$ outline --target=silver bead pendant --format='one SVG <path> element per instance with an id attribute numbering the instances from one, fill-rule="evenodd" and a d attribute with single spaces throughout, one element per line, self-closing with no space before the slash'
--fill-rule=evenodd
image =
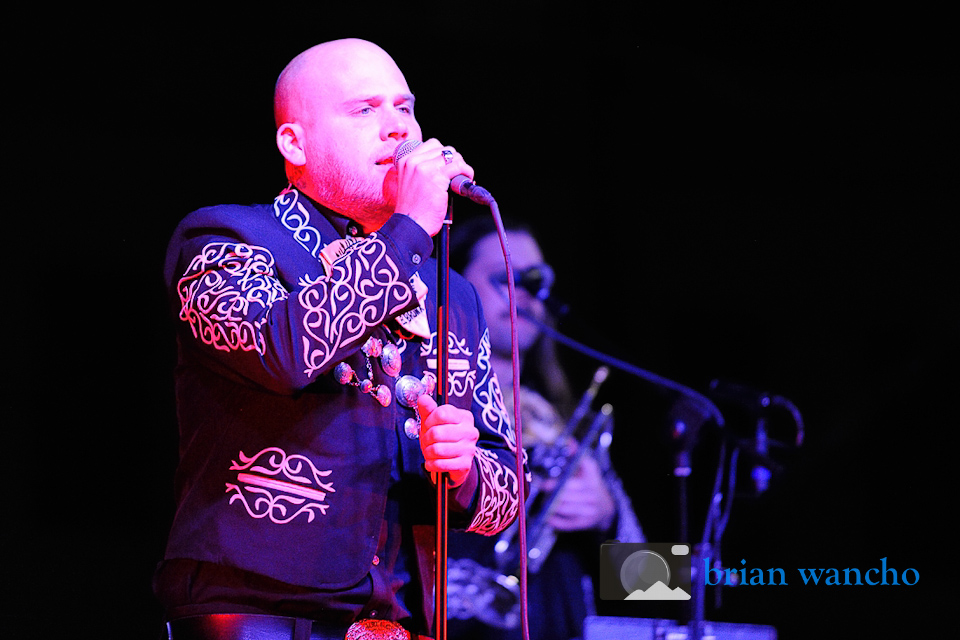
<path id="1" fill-rule="evenodd" d="M 419 419 L 410 417 L 406 419 L 404 423 L 404 432 L 407 437 L 412 440 L 420 439 L 420 423 Z"/>
<path id="2" fill-rule="evenodd" d="M 380 356 L 381 367 L 386 374 L 391 377 L 395 377 L 400 373 L 402 366 L 402 357 L 399 349 L 394 343 L 388 343 L 383 345 L 382 352 Z"/>
<path id="3" fill-rule="evenodd" d="M 426 387 L 421 380 L 411 375 L 405 375 L 398 379 L 395 386 L 395 390 L 398 402 L 405 407 L 415 409 L 417 405 L 418 398 L 426 392 Z"/>

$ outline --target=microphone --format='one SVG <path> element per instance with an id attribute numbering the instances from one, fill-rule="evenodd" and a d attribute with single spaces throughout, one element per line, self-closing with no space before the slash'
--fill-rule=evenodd
<path id="1" fill-rule="evenodd" d="M 457 194 L 470 199 L 479 204 L 490 205 L 494 200 L 492 195 L 485 189 L 477 185 L 466 176 L 461 174 L 456 176 L 451 180 L 450 187 L 452 191 Z M 395 166 L 401 158 L 407 155 L 423 143 L 418 140 L 406 140 L 397 147 L 395 151 L 393 160 Z"/>
<path id="2" fill-rule="evenodd" d="M 674 477 L 685 477 L 690 475 L 692 471 L 692 451 L 698 440 L 699 430 L 713 418 L 709 409 L 695 398 L 684 396 L 675 403 L 668 412 L 668 417 L 671 423 L 671 435 L 676 444 L 674 463 Z"/>
<path id="3" fill-rule="evenodd" d="M 754 389 L 748 386 L 718 379 L 714 379 L 709 384 L 709 390 L 708 394 L 713 396 L 719 400 L 726 401 L 741 405 L 751 410 L 758 411 L 770 407 L 775 397 L 768 393 Z"/>
<path id="4" fill-rule="evenodd" d="M 779 408 L 788 412 L 793 419 L 796 430 L 795 446 L 801 446 L 804 439 L 804 422 L 799 410 L 793 402 L 782 396 L 756 390 L 748 386 L 717 379 L 713 379 L 709 385 L 709 395 L 719 400 L 738 404 L 757 414 L 773 408 Z"/>

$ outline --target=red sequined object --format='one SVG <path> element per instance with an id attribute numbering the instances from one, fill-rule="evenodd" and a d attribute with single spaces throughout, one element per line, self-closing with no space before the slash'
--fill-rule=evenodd
<path id="1" fill-rule="evenodd" d="M 411 637 L 409 632 L 395 622 L 386 620 L 364 619 L 352 624 L 346 633 L 345 640 L 410 640 Z"/>

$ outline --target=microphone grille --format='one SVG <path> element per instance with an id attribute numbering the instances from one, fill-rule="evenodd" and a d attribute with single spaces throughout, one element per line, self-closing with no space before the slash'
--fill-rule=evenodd
<path id="1" fill-rule="evenodd" d="M 397 147 L 395 151 L 393 160 L 395 165 L 402 158 L 410 153 L 422 143 L 420 140 L 406 140 Z"/>

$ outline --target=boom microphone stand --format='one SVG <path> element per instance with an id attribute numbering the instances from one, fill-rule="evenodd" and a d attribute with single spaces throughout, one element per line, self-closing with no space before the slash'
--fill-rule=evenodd
<path id="1" fill-rule="evenodd" d="M 704 395 L 686 386 L 592 348 L 568 337 L 548 325 L 529 315 L 524 316 L 537 324 L 542 331 L 558 342 L 614 368 L 635 376 L 656 387 L 676 392 L 688 404 L 687 409 L 674 426 L 674 437 L 680 441 L 680 451 L 677 457 L 674 474 L 679 479 L 681 498 L 681 527 L 684 542 L 689 534 L 687 523 L 687 498 L 686 481 L 689 474 L 692 449 L 697 440 L 697 434 L 701 426 L 711 421 L 722 430 L 725 425 L 725 419 L 719 408 Z M 691 569 L 696 571 L 698 558 L 709 552 L 712 545 L 717 548 L 728 518 L 733 496 L 732 476 L 726 506 L 721 514 L 721 485 L 726 457 L 725 445 L 721 450 L 718 468 L 701 544 L 692 551 Z M 691 640 L 701 640 L 703 636 L 704 610 L 704 593 L 702 580 L 692 575 L 691 614 L 687 626 Z"/>

